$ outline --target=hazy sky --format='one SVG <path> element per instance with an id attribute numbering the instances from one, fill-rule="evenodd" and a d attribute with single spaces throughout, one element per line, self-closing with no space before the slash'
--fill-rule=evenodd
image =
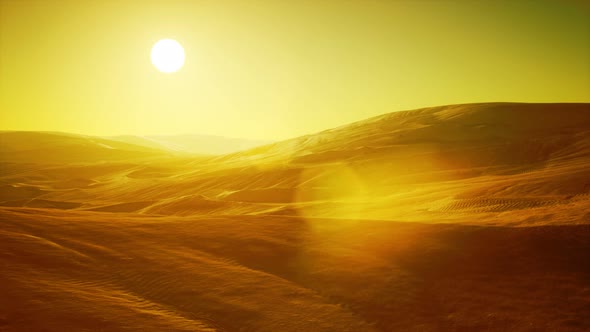
<path id="1" fill-rule="evenodd" d="M 575 0 L 487 1 L 369 1 L 282 1 L 196 1 L 100 1 L 0 0 L 0 130 L 53 130 L 96 135 L 197 133 L 249 138 L 282 139 L 325 129 L 386 112 L 438 105 L 488 101 L 560 102 L 590 102 L 590 6 Z M 176 74 L 162 74 L 150 64 L 150 48 L 161 38 L 177 39 L 186 49 L 186 65 Z"/>

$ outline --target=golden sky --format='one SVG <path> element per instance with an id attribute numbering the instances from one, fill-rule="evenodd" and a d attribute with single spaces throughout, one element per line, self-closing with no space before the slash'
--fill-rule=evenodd
<path id="1" fill-rule="evenodd" d="M 492 101 L 551 102 L 590 102 L 590 6 L 575 0 L 537 1 L 384 1 L 369 0 L 347 1 L 242 1 L 148 1 L 100 1 L 0 0 L 0 130 L 52 130 L 95 135 L 196 133 L 248 138 L 281 139 L 318 131 L 386 112 L 447 104 Z M 150 48 L 163 37 L 179 40 L 186 52 L 185 66 L 174 74 L 162 74 L 150 64 Z"/>

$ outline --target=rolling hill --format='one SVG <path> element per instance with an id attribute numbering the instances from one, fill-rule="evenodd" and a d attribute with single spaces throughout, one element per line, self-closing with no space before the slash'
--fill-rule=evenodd
<path id="1" fill-rule="evenodd" d="M 132 144 L 90 136 L 53 132 L 0 131 L 0 162 L 11 162 L 45 164 L 59 163 L 93 163 L 105 161 L 131 160 L 141 158 L 159 157 L 172 155 L 169 150 Z"/>
<path id="2" fill-rule="evenodd" d="M 231 153 L 255 147 L 261 145 L 269 143 L 269 141 L 234 138 L 210 135 L 186 135 L 157 135 L 137 136 L 129 135 L 106 137 L 109 139 L 128 143 L 143 146 L 195 154 L 206 155 L 215 155 Z"/>

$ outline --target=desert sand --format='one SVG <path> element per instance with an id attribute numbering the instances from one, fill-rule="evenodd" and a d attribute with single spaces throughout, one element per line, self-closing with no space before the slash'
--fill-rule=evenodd
<path id="1" fill-rule="evenodd" d="M 137 139 L 106 138 L 51 132 L 0 132 L 0 331 L 590 331 L 590 108 L 590 104 L 543 104 L 487 103 L 444 106 L 390 113 L 318 133 L 227 154 L 186 153 L 162 144 L 141 144 Z"/>

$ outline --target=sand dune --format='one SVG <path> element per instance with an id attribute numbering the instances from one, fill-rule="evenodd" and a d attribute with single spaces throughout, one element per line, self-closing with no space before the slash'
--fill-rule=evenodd
<path id="1" fill-rule="evenodd" d="M 589 241 L 588 226 L 551 226 L 516 228 L 369 221 L 359 222 L 267 216 L 212 216 L 185 218 L 140 217 L 136 215 L 76 212 L 3 208 L 0 234 L 3 264 L 9 268 L 1 276 L 4 297 L 0 301 L 5 329 L 90 330 L 150 330 L 193 331 L 203 329 L 226 331 L 367 331 L 514 330 L 584 330 L 590 326 L 586 313 L 590 297 L 587 291 Z"/>
<path id="2" fill-rule="evenodd" d="M 35 132 L 3 131 L 0 135 L 1 162 L 61 163 L 75 163 L 94 162 L 132 159 L 171 155 L 170 151 L 126 143 L 97 137 L 51 132 Z"/>
<path id="3" fill-rule="evenodd" d="M 389 331 L 578 331 L 589 330 L 590 233 L 590 104 L 537 104 L 493 103 L 445 106 L 391 113 L 315 134 L 223 155 L 203 156 L 179 154 L 168 146 L 57 133 L 0 132 L 0 260 L 5 272 L 0 275 L 0 330 L 13 331 Z"/>
<path id="4" fill-rule="evenodd" d="M 21 198 L 5 199 L 4 205 L 13 205 L 19 199 L 37 197 L 53 201 L 78 202 L 81 209 L 113 210 L 107 206 L 132 207 L 141 202 L 153 202 L 155 207 L 143 206 L 132 211 L 148 213 L 179 214 L 174 208 L 162 208 L 190 197 L 205 197 L 217 207 L 203 210 L 201 202 L 184 203 L 183 214 L 221 213 L 271 213 L 290 214 L 294 216 L 402 220 L 429 222 L 444 221 L 495 224 L 544 224 L 549 209 L 569 223 L 587 223 L 589 218 L 580 211 L 590 207 L 585 195 L 590 189 L 586 180 L 590 175 L 586 166 L 590 160 L 590 112 L 587 104 L 519 104 L 495 103 L 450 106 L 392 113 L 316 134 L 228 155 L 196 158 L 164 156 L 122 161 L 114 160 L 92 165 L 76 166 L 72 165 L 35 168 L 23 164 L 23 170 L 4 177 L 5 191 Z M 75 155 L 78 150 L 61 147 L 64 155 Z M 496 218 L 498 212 L 507 213 L 515 212 L 511 218 Z M 477 218 L 465 217 L 466 212 L 478 214 Z M 5 151 L 7 160 L 15 148 Z"/>

